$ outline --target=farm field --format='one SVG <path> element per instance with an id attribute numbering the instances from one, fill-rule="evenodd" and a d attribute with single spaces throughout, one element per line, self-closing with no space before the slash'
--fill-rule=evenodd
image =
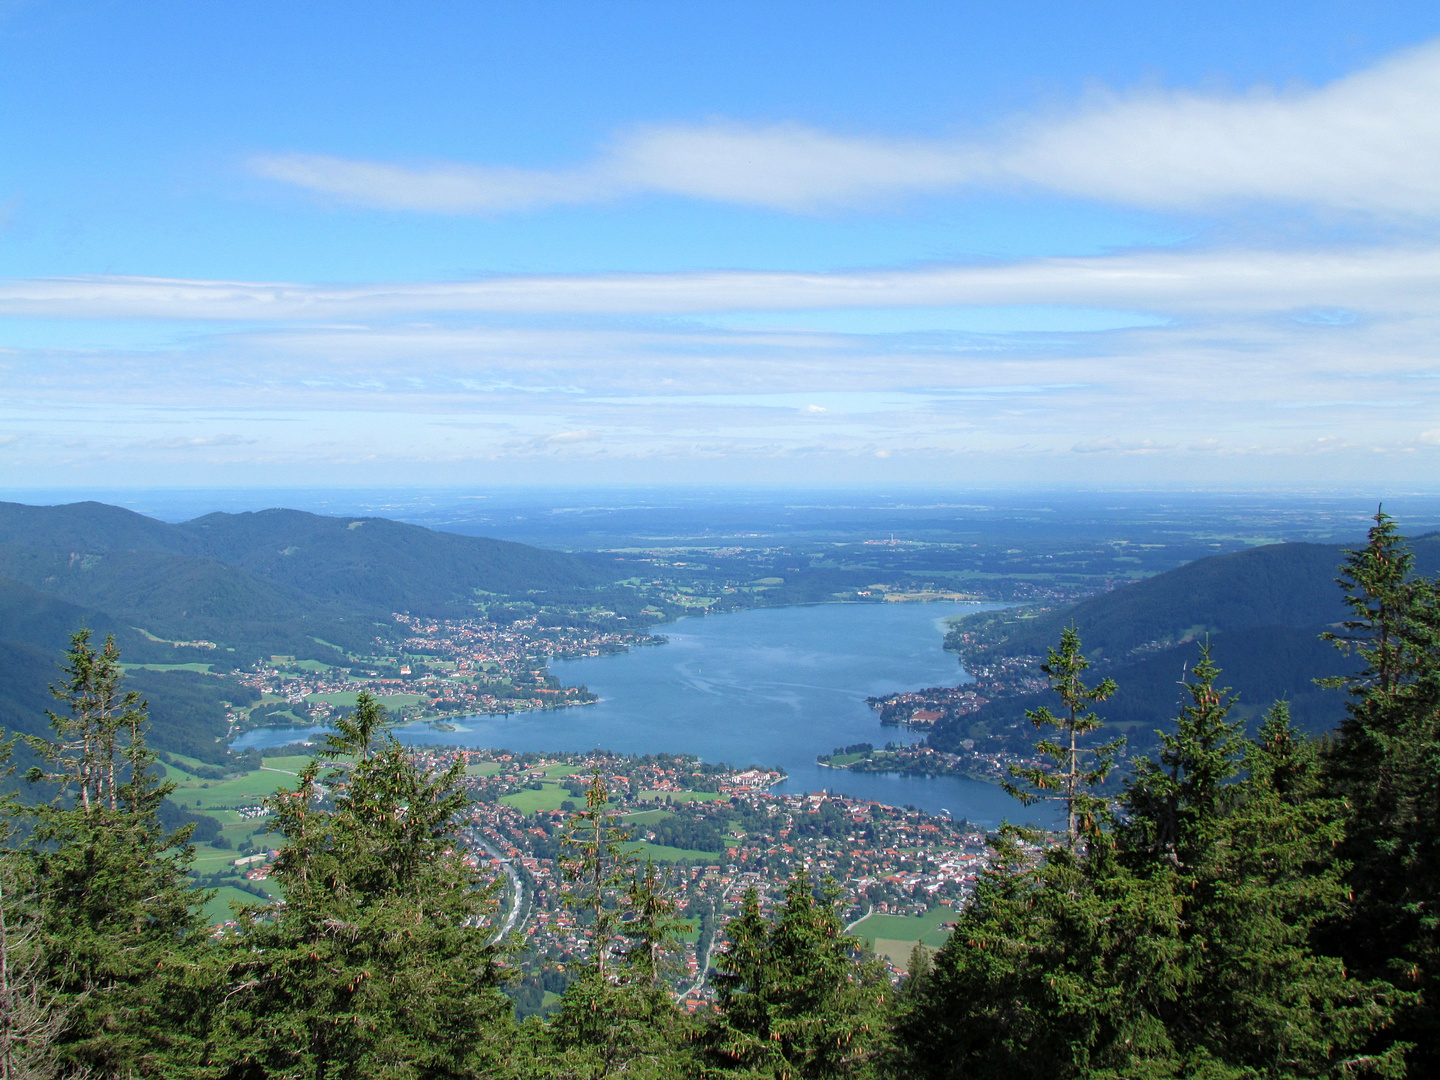
<path id="1" fill-rule="evenodd" d="M 234 917 L 230 903 L 235 902 L 243 904 L 258 904 L 263 902 L 258 898 L 237 888 L 225 886 L 216 890 L 216 894 L 205 906 L 203 915 L 207 923 L 213 926 L 227 921 Z"/>
<path id="2" fill-rule="evenodd" d="M 184 771 L 187 759 L 172 755 L 175 764 L 166 765 L 167 778 L 177 785 L 170 799 L 185 809 L 209 815 L 222 822 L 222 834 L 233 845 L 231 850 L 219 850 L 203 844 L 197 848 L 195 868 L 206 873 L 212 872 L 237 857 L 237 848 L 261 825 L 258 820 L 241 816 L 239 807 L 255 806 L 278 789 L 294 782 L 295 776 L 308 761 L 307 757 L 295 756 L 263 759 L 262 768 L 227 780 L 206 780 Z"/>
<path id="3" fill-rule="evenodd" d="M 638 798 L 642 801 L 659 801 L 663 799 L 669 799 L 671 803 L 679 803 L 701 801 L 713 801 L 722 797 L 717 792 L 674 791 L 646 790 L 640 792 Z"/>
<path id="4" fill-rule="evenodd" d="M 725 853 L 676 848 L 647 842 L 626 846 L 632 852 L 643 862 L 647 858 L 657 863 L 686 861 L 696 863 L 720 863 L 723 859 Z"/>
<path id="5" fill-rule="evenodd" d="M 937 949 L 943 944 L 949 933 L 942 924 L 955 921 L 954 909 L 942 906 L 930 910 L 923 916 L 904 916 L 873 913 L 852 927 L 851 934 L 868 943 L 875 952 L 903 969 L 908 963 L 915 944 L 919 942 L 928 948 Z"/>
<path id="6" fill-rule="evenodd" d="M 652 825 L 670 816 L 667 811 L 658 809 L 636 812 L 624 815 L 623 820 L 624 824 L 647 825 Z"/>
<path id="7" fill-rule="evenodd" d="M 540 810 L 559 810 L 563 802 L 568 800 L 578 806 L 583 805 L 583 796 L 578 798 L 569 794 L 567 789 L 557 784 L 546 782 L 540 790 L 527 789 L 504 796 L 499 801 L 513 807 L 525 814 L 532 814 Z"/>

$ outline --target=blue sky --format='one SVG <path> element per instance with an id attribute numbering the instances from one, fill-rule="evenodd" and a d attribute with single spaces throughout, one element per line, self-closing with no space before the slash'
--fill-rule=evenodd
<path id="1" fill-rule="evenodd" d="M 0 462 L 7 486 L 566 483 L 647 481 L 1433 489 L 1440 445 L 1440 9 L 1422 4 L 585 3 L 423 4 L 0 3 Z"/>

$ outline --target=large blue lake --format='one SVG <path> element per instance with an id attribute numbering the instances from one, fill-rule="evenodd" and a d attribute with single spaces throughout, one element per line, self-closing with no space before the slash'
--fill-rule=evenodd
<path id="1" fill-rule="evenodd" d="M 790 777 L 778 790 L 817 791 L 823 788 L 896 805 L 912 805 L 993 827 L 1003 818 L 1022 819 L 1024 809 L 993 785 L 961 778 L 919 778 L 846 772 L 818 767 L 815 756 L 857 742 L 915 741 L 910 733 L 882 726 L 864 700 L 868 696 L 957 682 L 968 677 L 942 645 L 946 619 L 994 605 L 939 603 L 810 606 L 768 609 L 684 620 L 660 628 L 670 642 L 620 655 L 555 662 L 551 671 L 566 684 L 585 684 L 602 698 L 595 704 L 561 710 L 461 720 L 456 732 L 436 732 L 419 723 L 398 731 L 406 742 L 473 745 L 531 751 L 606 749 L 623 753 L 685 752 L 738 766 L 781 765 Z M 295 731 L 250 732 L 240 745 L 264 745 L 293 740 Z"/>

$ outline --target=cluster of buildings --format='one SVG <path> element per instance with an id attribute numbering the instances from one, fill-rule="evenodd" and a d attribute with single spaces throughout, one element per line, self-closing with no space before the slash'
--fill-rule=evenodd
<path id="1" fill-rule="evenodd" d="M 657 641 L 640 627 L 633 631 L 581 625 L 547 626 L 540 615 L 505 624 L 476 620 L 440 621 L 395 614 L 405 636 L 399 644 L 376 642 L 385 653 L 355 658 L 344 668 L 296 662 L 294 657 L 276 656 L 252 670 L 231 676 L 262 694 L 259 705 L 230 709 L 231 734 L 265 723 L 325 722 L 338 706 L 334 698 L 363 689 L 382 699 L 408 695 L 402 703 L 384 702 L 406 719 L 433 719 L 484 713 L 497 714 L 587 704 L 596 698 L 583 687 L 565 687 L 546 670 L 550 657 L 598 656 Z M 610 612 L 596 612 L 601 621 L 624 622 L 626 617 Z"/>
<path id="2" fill-rule="evenodd" d="M 948 818 L 825 793 L 789 793 L 770 790 L 784 775 L 766 770 L 725 771 L 685 756 L 625 758 L 607 754 L 534 755 L 451 748 L 417 749 L 424 764 L 437 770 L 464 754 L 474 806 L 468 832 L 481 861 L 512 877 L 505 902 L 523 946 L 522 970 L 561 972 L 589 956 L 590 938 L 577 912 L 567 905 L 563 837 L 593 775 L 600 774 L 611 800 L 608 809 L 630 832 L 636 859 L 653 858 L 665 868 L 668 891 L 692 929 L 674 958 L 671 985 L 692 1006 L 709 998 L 704 971 L 747 890 L 755 888 L 766 911 L 782 902 L 787 885 L 800 867 L 808 867 L 817 882 L 830 878 L 837 882 L 843 918 L 851 923 L 873 913 L 915 915 L 961 902 L 986 864 L 988 849 L 984 832 Z M 704 846 L 689 850 L 654 843 L 678 835 Z"/>
<path id="3" fill-rule="evenodd" d="M 570 658 L 622 652 L 630 646 L 652 641 L 641 626 L 633 630 L 603 625 L 629 621 L 626 617 L 609 610 L 588 613 L 598 622 L 583 626 L 578 619 L 548 620 L 539 613 L 503 624 L 482 620 L 432 620 L 396 613 L 393 618 L 408 632 L 402 646 L 408 652 L 453 662 L 463 671 L 479 665 L 495 665 L 503 669 L 550 657 Z"/>
<path id="4" fill-rule="evenodd" d="M 952 687 L 934 687 L 868 698 L 866 702 L 879 713 L 882 725 L 926 729 L 943 719 L 965 715 L 976 711 L 988 702 L 989 698 L 981 694 L 973 683 Z"/>

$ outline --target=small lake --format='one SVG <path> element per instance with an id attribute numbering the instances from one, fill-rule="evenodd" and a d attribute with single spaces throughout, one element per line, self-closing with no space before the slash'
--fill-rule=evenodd
<path id="1" fill-rule="evenodd" d="M 948 617 L 992 608 L 998 605 L 936 603 L 825 605 L 766 609 L 684 620 L 658 628 L 669 643 L 612 656 L 553 662 L 550 670 L 565 684 L 585 684 L 602 699 L 593 705 L 499 717 L 479 716 L 456 721 L 457 732 L 438 732 L 418 723 L 396 731 L 405 742 L 509 748 L 516 751 L 579 751 L 602 748 L 621 753 L 691 752 L 710 762 L 783 766 L 789 777 L 776 791 L 833 791 L 895 805 L 911 805 L 992 827 L 1006 817 L 1023 821 L 1026 811 L 995 785 L 956 777 L 925 778 L 852 773 L 818 767 L 815 756 L 852 743 L 918 742 L 918 736 L 901 729 L 882 727 L 865 697 L 968 680 L 956 657 L 941 648 Z M 247 732 L 236 747 L 278 745 L 303 736 L 304 732 L 269 730 Z"/>

